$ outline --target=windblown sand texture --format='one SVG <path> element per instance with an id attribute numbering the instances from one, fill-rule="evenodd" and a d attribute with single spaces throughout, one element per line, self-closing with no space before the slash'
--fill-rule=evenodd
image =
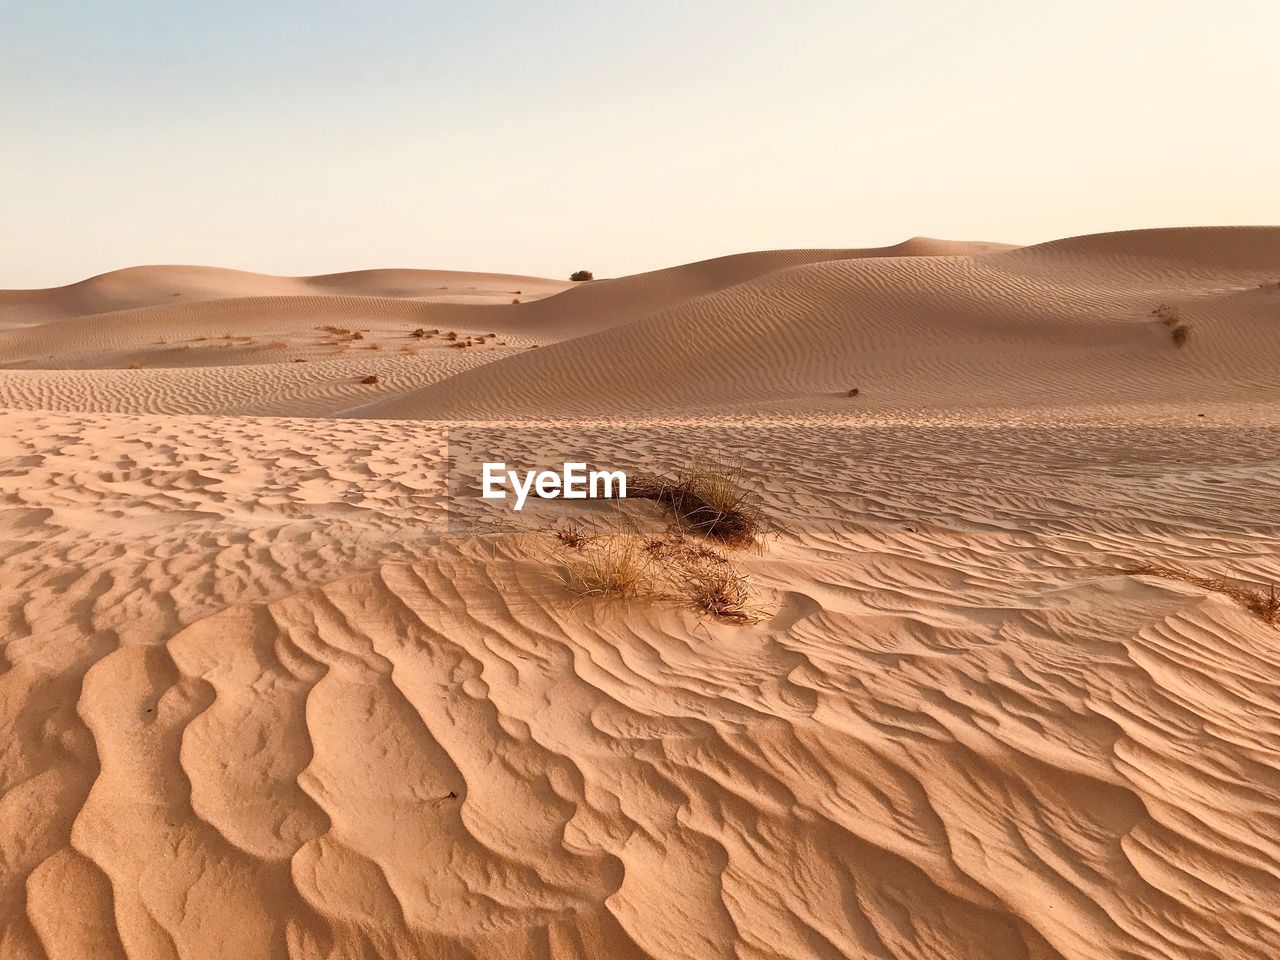
<path id="1" fill-rule="evenodd" d="M 1130 572 L 1145 564 L 1265 589 L 1280 572 L 1280 229 L 1217 228 L 1111 233 L 1023 248 L 917 239 L 886 249 L 758 252 L 590 284 L 405 269 L 289 279 L 198 267 L 135 267 L 58 289 L 0 292 L 0 712 L 0 958 L 882 958 L 886 960 L 1265 960 L 1280 955 L 1280 628 L 1196 582 Z M 776 529 L 758 550 L 732 551 L 767 614 L 756 624 L 717 623 L 679 602 L 572 597 L 560 578 L 548 531 L 563 518 L 662 524 L 657 505 L 539 502 L 512 528 L 486 525 L 450 496 L 447 457 L 496 447 L 529 466 L 579 459 L 637 469 L 669 469 L 706 450 L 742 464 Z"/>

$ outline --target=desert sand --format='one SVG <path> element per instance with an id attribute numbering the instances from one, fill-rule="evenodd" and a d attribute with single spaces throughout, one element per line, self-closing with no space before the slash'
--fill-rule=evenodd
<path id="1" fill-rule="evenodd" d="M 0 958 L 882 958 L 886 960 L 1262 960 L 1280 955 L 1280 632 L 1236 595 L 1280 581 L 1280 228 L 1201 228 L 1092 235 L 1029 247 L 916 239 L 888 248 L 753 253 L 583 284 L 516 276 L 394 269 L 294 279 L 190 266 L 135 267 L 56 289 L 0 291 L 0 712 Z M 494 451 L 531 466 L 578 458 L 640 470 L 674 469 L 702 452 L 739 463 L 770 521 L 757 546 L 728 552 L 750 581 L 756 617 L 720 620 L 671 597 L 574 596 L 552 530 L 568 518 L 613 531 L 667 523 L 657 504 L 541 501 L 517 518 L 475 514 L 446 463 Z"/>

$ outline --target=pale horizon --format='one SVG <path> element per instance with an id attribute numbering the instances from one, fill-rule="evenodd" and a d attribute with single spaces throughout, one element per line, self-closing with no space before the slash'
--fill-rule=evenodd
<path id="1" fill-rule="evenodd" d="M 194 264 L 294 276 L 394 267 L 500 272 L 562 278 L 580 268 L 611 277 L 749 250 L 888 245 L 916 235 L 1025 244 L 1112 230 L 1280 222 L 1273 172 L 1280 163 L 1280 136 L 1271 123 L 1270 48 L 1280 14 L 1260 2 L 1218 4 L 1212 20 L 1143 1 L 1120 10 L 1095 2 L 1032 11 L 1004 0 L 934 10 L 818 1 L 773 14 L 764 3 L 647 6 L 644 11 L 600 10 L 583 3 L 558 2 L 536 11 L 504 2 L 458 10 L 435 4 L 383 4 L 375 15 L 284 4 L 265 11 L 234 3 L 211 18 L 145 1 L 104 13 L 84 3 L 13 11 L 0 65 L 8 136 L 0 147 L 7 210 L 0 245 L 0 288 L 48 288 L 138 264 Z"/>

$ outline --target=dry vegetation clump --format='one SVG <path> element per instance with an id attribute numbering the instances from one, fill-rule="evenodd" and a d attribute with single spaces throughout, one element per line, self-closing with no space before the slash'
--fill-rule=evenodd
<path id="1" fill-rule="evenodd" d="M 765 516 L 756 495 L 742 486 L 742 469 L 702 460 L 672 476 L 660 475 L 638 476 L 628 479 L 627 498 L 656 500 L 670 510 L 680 528 L 731 546 L 751 545 L 765 529 Z"/>
<path id="2" fill-rule="evenodd" d="M 1267 591 L 1223 578 L 1201 577 L 1172 568 L 1147 563 L 1124 570 L 1129 573 L 1183 581 L 1229 597 L 1267 624 L 1274 625 L 1280 624 L 1280 596 L 1277 592 L 1276 584 L 1272 583 Z"/>
<path id="3" fill-rule="evenodd" d="M 1176 346 L 1180 348 L 1188 342 L 1192 325 L 1185 321 L 1177 308 L 1167 304 L 1161 304 L 1152 310 L 1152 315 L 1160 320 L 1163 325 L 1170 328 L 1171 338 Z"/>
<path id="4" fill-rule="evenodd" d="M 860 392 L 859 388 L 854 388 L 848 389 L 847 396 L 851 398 L 858 396 Z"/>
<path id="5" fill-rule="evenodd" d="M 582 597 L 601 596 L 631 599 L 653 588 L 650 569 L 652 561 L 636 539 L 624 537 L 611 537 L 587 550 L 582 550 L 580 556 L 568 566 L 563 578 L 568 589 Z"/>
<path id="6" fill-rule="evenodd" d="M 516 305 L 521 303 L 521 301 L 519 297 L 514 297 L 511 301 L 512 305 Z"/>
<path id="7" fill-rule="evenodd" d="M 580 270 L 571 274 L 570 280 L 574 282 L 593 281 L 593 273 L 588 270 Z"/>
<path id="8" fill-rule="evenodd" d="M 344 345 L 351 342 L 363 340 L 364 336 L 361 331 L 333 325 L 317 326 L 316 330 L 330 334 L 333 339 L 327 342 L 331 345 Z"/>
<path id="9" fill-rule="evenodd" d="M 649 537 L 632 532 L 590 533 L 576 523 L 565 524 L 552 531 L 566 566 L 559 579 L 578 597 L 644 598 L 688 603 L 701 613 L 726 622 L 751 623 L 766 618 L 762 607 L 754 601 L 750 579 L 733 565 L 725 555 L 696 540 L 675 532 L 661 537 Z"/>
<path id="10" fill-rule="evenodd" d="M 708 567 L 690 573 L 684 581 L 690 598 L 696 608 L 718 619 L 741 623 L 758 622 L 766 617 L 758 606 L 753 605 L 749 579 L 726 564 Z"/>
<path id="11" fill-rule="evenodd" d="M 710 547 L 706 543 L 686 537 L 682 533 L 675 532 L 662 537 L 649 537 L 643 548 L 657 560 L 668 561 L 675 561 L 685 566 L 704 564 L 715 566 L 728 564 L 728 558 L 722 553 Z"/>
<path id="12" fill-rule="evenodd" d="M 578 522 L 566 522 L 556 528 L 553 533 L 560 544 L 570 549 L 580 550 L 593 540 L 594 536 L 587 533 L 586 529 Z"/>
<path id="13" fill-rule="evenodd" d="M 363 384 L 375 384 L 379 382 L 379 377 L 375 374 L 370 374 L 362 379 L 360 382 Z"/>

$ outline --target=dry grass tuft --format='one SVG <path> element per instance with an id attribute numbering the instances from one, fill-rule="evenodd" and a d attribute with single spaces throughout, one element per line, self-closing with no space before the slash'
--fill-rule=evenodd
<path id="1" fill-rule="evenodd" d="M 583 550 L 578 559 L 569 563 L 563 579 L 567 587 L 580 597 L 603 596 L 632 599 L 651 588 L 651 559 L 634 538 L 612 537 L 596 545 L 590 550 Z"/>
<path id="2" fill-rule="evenodd" d="M 1172 568 L 1147 563 L 1125 570 L 1126 573 L 1177 580 L 1193 584 L 1207 590 L 1228 596 L 1264 622 L 1271 625 L 1280 624 L 1280 596 L 1277 592 L 1276 584 L 1272 583 L 1266 591 L 1232 580 L 1202 577 Z"/>
<path id="3" fill-rule="evenodd" d="M 860 392 L 859 388 L 854 388 L 848 389 L 847 396 L 851 398 L 858 396 Z"/>
<path id="4" fill-rule="evenodd" d="M 370 374 L 362 379 L 360 382 L 363 384 L 375 384 L 379 382 L 379 377 L 375 374 Z"/>
<path id="5" fill-rule="evenodd" d="M 701 613 L 732 623 L 751 623 L 766 618 L 760 606 L 754 603 L 750 579 L 732 565 L 728 558 L 705 543 L 674 532 L 657 538 L 632 532 L 589 533 L 577 522 L 568 522 L 551 531 L 557 542 L 556 556 L 566 564 L 560 579 L 578 597 L 644 598 L 690 604 Z"/>
<path id="6" fill-rule="evenodd" d="M 1171 337 L 1175 345 L 1180 348 L 1186 344 L 1189 338 L 1191 329 L 1190 325 L 1185 323 L 1181 323 L 1171 329 Z"/>
<path id="7" fill-rule="evenodd" d="M 730 546 L 752 545 L 765 528 L 765 517 L 756 495 L 743 486 L 744 471 L 739 467 L 723 465 L 713 461 L 699 461 L 674 476 L 654 475 L 628 478 L 627 498 L 655 500 L 665 505 L 673 514 L 680 528 Z"/>
<path id="8" fill-rule="evenodd" d="M 726 564 L 707 567 L 692 572 L 685 580 L 687 592 L 695 607 L 715 618 L 740 623 L 759 622 L 767 617 L 758 607 L 753 606 L 749 579 Z"/>
<path id="9" fill-rule="evenodd" d="M 1161 304 L 1152 311 L 1152 315 L 1160 320 L 1164 325 L 1172 327 L 1176 325 L 1180 322 L 1181 316 L 1177 308 L 1167 304 Z"/>

